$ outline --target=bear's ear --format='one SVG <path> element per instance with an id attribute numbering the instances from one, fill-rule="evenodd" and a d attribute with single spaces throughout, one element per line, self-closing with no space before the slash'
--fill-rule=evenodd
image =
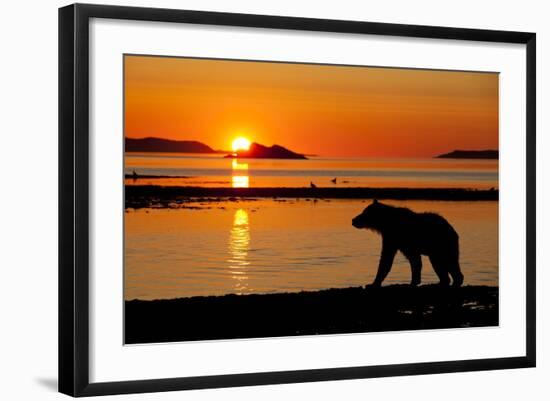
<path id="1" fill-rule="evenodd" d="M 376 200 L 375 198 L 373 201 L 373 204 L 377 204 L 378 202 L 377 198 Z"/>

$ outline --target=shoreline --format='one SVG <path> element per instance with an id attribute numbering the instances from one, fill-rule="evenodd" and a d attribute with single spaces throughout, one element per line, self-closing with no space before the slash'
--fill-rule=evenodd
<path id="1" fill-rule="evenodd" d="M 431 284 L 414 288 L 404 284 L 394 284 L 379 288 L 365 287 L 354 287 L 292 293 L 208 296 L 159 300 L 125 300 L 125 344 L 155 343 L 164 342 L 274 337 L 323 334 L 340 334 L 393 331 L 497 326 L 499 322 L 498 287 L 482 286 L 466 286 L 459 288 L 444 288 Z"/>
<path id="2" fill-rule="evenodd" d="M 225 200 L 231 200 L 239 198 L 291 198 L 330 199 L 367 199 L 394 200 L 430 200 L 453 201 L 498 201 L 499 191 L 495 189 L 484 190 L 460 188 L 374 188 L 370 187 L 342 188 L 321 187 L 317 188 L 299 187 L 273 188 L 268 187 L 248 188 L 214 187 L 163 186 L 149 185 L 139 186 L 135 185 L 125 185 L 125 202 L 126 208 L 137 208 L 150 207 L 154 205 L 168 208 L 170 204 L 185 201 L 191 198 L 207 198 L 218 201 Z"/>

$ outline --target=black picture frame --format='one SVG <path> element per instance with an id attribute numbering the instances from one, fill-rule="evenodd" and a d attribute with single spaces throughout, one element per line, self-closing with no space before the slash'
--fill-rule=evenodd
<path id="1" fill-rule="evenodd" d="M 535 206 L 536 37 L 534 33 L 393 24 L 289 17 L 115 6 L 74 4 L 59 9 L 59 391 L 72 396 L 87 396 L 227 387 L 380 377 L 534 367 L 536 362 L 535 311 L 535 234 Z M 374 366 L 369 366 L 188 377 L 114 382 L 89 383 L 89 192 L 89 82 L 88 73 L 89 51 L 89 23 L 91 18 L 99 18 L 280 29 L 459 40 L 524 44 L 526 48 L 526 158 L 527 162 L 526 259 L 526 352 L 524 356 L 514 357 Z"/>

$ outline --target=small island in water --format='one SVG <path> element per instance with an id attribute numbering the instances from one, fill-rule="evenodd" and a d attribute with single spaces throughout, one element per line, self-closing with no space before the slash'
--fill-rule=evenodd
<path id="1" fill-rule="evenodd" d="M 222 151 L 218 151 L 203 143 L 198 141 L 188 140 L 175 140 L 153 137 L 148 137 L 144 138 L 125 138 L 125 152 L 152 152 L 197 153 L 225 153 Z"/>
<path id="2" fill-rule="evenodd" d="M 436 156 L 436 158 L 462 159 L 499 159 L 499 154 L 498 150 L 454 150 L 454 151 Z"/>
<path id="3" fill-rule="evenodd" d="M 250 144 L 250 147 L 247 149 L 243 149 L 239 150 L 234 153 L 229 154 L 224 157 L 228 158 L 258 158 L 281 159 L 308 159 L 305 155 L 294 152 L 282 146 L 276 144 L 270 147 L 256 143 L 255 142 Z"/>

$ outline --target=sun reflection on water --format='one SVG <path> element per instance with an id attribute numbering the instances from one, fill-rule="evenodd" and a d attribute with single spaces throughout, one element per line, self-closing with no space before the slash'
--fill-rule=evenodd
<path id="1" fill-rule="evenodd" d="M 233 172 L 232 177 L 232 188 L 249 188 L 248 163 L 239 163 L 237 159 L 232 159 L 232 168 Z"/>
<path id="2" fill-rule="evenodd" d="M 235 188 L 248 188 L 249 186 L 249 177 L 247 176 L 232 176 L 232 187 Z"/>
<path id="3" fill-rule="evenodd" d="M 228 261 L 231 276 L 235 281 L 235 289 L 237 294 L 243 294 L 248 288 L 248 282 L 247 267 L 249 266 L 248 255 L 250 240 L 249 220 L 247 211 L 243 209 L 238 209 L 235 213 L 232 227 L 229 238 L 229 257 Z"/>

